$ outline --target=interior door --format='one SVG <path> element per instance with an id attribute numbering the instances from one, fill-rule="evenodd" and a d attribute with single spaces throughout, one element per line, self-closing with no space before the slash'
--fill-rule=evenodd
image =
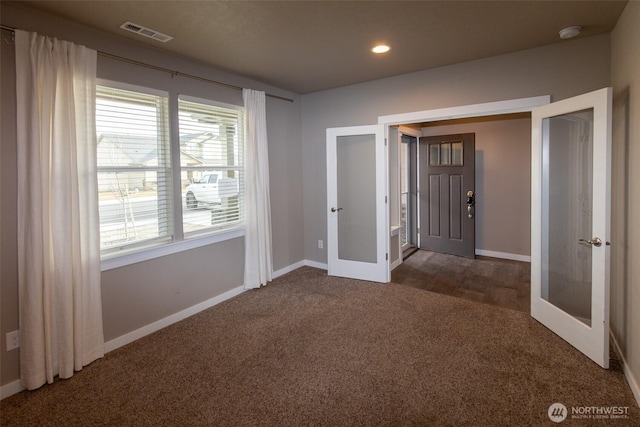
<path id="1" fill-rule="evenodd" d="M 475 136 L 472 132 L 467 134 L 421 137 L 419 145 L 419 182 L 420 206 L 419 245 L 421 249 L 473 258 L 475 257 Z"/>
<path id="2" fill-rule="evenodd" d="M 605 369 L 609 367 L 609 278 L 610 188 L 611 113 L 611 87 L 532 109 L 532 196 L 531 315 Z"/>
<path id="3" fill-rule="evenodd" d="M 327 129 L 327 172 L 328 274 L 332 275 L 386 283 L 391 279 L 388 265 L 388 241 L 387 191 L 386 148 L 384 134 L 384 125 L 373 125 Z"/>

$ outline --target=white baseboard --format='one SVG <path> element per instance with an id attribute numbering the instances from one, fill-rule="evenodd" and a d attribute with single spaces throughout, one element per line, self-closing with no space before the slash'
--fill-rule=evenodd
<path id="1" fill-rule="evenodd" d="M 320 269 L 327 270 L 328 270 L 328 265 L 325 263 L 321 263 L 314 261 L 308 260 L 304 260 L 304 265 Z"/>
<path id="2" fill-rule="evenodd" d="M 403 263 L 403 261 L 402 257 L 399 257 L 396 261 L 392 263 L 390 267 L 391 271 L 395 269 L 397 267 Z"/>
<path id="3" fill-rule="evenodd" d="M 105 343 L 105 352 L 109 352 L 114 350 L 161 329 L 220 303 L 245 291 L 244 286 L 240 286 L 215 297 L 157 321 Z M 278 270 L 273 273 L 273 278 L 276 278 L 303 266 L 309 266 L 327 270 L 327 265 L 307 260 L 303 260 Z"/>
<path id="4" fill-rule="evenodd" d="M 531 257 L 526 255 L 513 254 L 500 252 L 491 251 L 479 249 L 476 249 L 475 252 L 476 255 L 491 257 L 496 258 L 512 260 L 526 262 L 531 262 Z"/>
<path id="5" fill-rule="evenodd" d="M 218 304 L 224 301 L 240 294 L 245 291 L 244 286 L 240 286 L 224 293 L 164 318 L 121 336 L 105 343 L 105 354 L 130 343 L 134 341 L 193 315 Z"/>
<path id="6" fill-rule="evenodd" d="M 302 260 L 291 265 L 278 270 L 272 274 L 274 279 L 297 269 L 304 266 L 308 266 L 320 269 L 327 270 L 329 265 L 309 260 Z"/>
<path id="7" fill-rule="evenodd" d="M 291 265 L 278 270 L 273 273 L 273 279 L 277 278 L 281 276 L 299 268 L 306 265 L 304 260 L 302 260 L 298 262 Z"/>
<path id="8" fill-rule="evenodd" d="M 627 362 L 621 349 L 612 331 L 610 329 L 610 338 L 616 353 L 622 360 L 624 374 L 639 407 L 640 405 L 640 384 L 633 375 L 628 366 Z"/>
<path id="9" fill-rule="evenodd" d="M 1 400 L 25 390 L 20 380 L 16 380 L 1 387 L 0 388 L 0 400 Z"/>
<path id="10" fill-rule="evenodd" d="M 137 340 L 172 324 L 185 319 L 204 310 L 214 306 L 245 291 L 244 286 L 240 286 L 229 291 L 176 313 L 109 341 L 104 344 L 105 354 Z M 25 390 L 20 380 L 17 380 L 0 387 L 0 400 Z M 273 272 L 273 279 L 305 265 L 310 265 L 317 268 L 323 268 L 321 264 L 303 260 L 289 266 Z M 327 268 L 325 264 L 324 269 Z"/>
<path id="11" fill-rule="evenodd" d="M 104 344 L 105 354 L 112 351 L 177 322 L 183 320 L 204 310 L 214 306 L 245 291 L 244 287 L 240 286 L 210 299 L 195 305 L 176 313 L 109 341 Z M 4 399 L 25 389 L 19 379 L 0 388 L 0 399 Z"/>
<path id="12" fill-rule="evenodd" d="M 107 353 L 170 325 L 216 305 L 245 291 L 244 287 L 240 286 L 217 296 L 136 330 L 105 343 L 105 352 Z M 624 373 L 628 383 L 636 400 L 640 407 L 640 385 L 629 369 L 623 354 L 612 332 L 609 333 L 616 352 L 622 358 Z M 307 266 L 327 270 L 328 265 L 310 260 L 303 260 L 274 272 L 274 278 L 278 277 L 303 266 Z M 19 379 L 0 387 L 0 400 L 25 390 Z M 513 259 L 520 261 L 530 262 L 530 257 L 480 250 L 475 253 L 482 256 L 489 256 L 498 258 Z"/>
<path id="13" fill-rule="evenodd" d="M 240 294 L 245 291 L 244 286 L 240 286 L 224 293 L 157 321 L 105 343 L 105 352 L 107 353 L 170 325 L 177 322 L 185 319 L 202 311 Z M 273 278 L 276 278 L 310 263 L 309 261 L 303 260 L 278 270 L 273 273 Z M 322 268 L 320 264 L 314 263 L 313 267 Z M 324 269 L 327 268 L 325 264 Z"/>

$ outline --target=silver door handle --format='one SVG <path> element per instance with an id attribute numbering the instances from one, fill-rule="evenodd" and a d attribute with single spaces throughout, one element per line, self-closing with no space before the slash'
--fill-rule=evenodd
<path id="1" fill-rule="evenodd" d="M 333 207 L 331 208 L 331 212 L 335 212 L 340 211 L 344 208 L 339 208 L 341 207 L 337 208 Z"/>
<path id="2" fill-rule="evenodd" d="M 586 243 L 592 245 L 596 247 L 600 247 L 602 245 L 602 241 L 600 238 L 596 237 L 590 240 L 580 239 L 579 238 L 579 242 Z"/>
<path id="3" fill-rule="evenodd" d="M 466 201 L 468 214 L 468 218 L 473 218 L 473 206 L 475 205 L 475 201 L 474 197 L 475 195 L 474 191 L 470 190 L 466 193 L 467 198 Z"/>

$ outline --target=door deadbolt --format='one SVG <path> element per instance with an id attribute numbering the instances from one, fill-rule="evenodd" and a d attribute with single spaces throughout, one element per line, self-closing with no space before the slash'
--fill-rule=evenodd
<path id="1" fill-rule="evenodd" d="M 474 196 L 474 191 L 470 190 L 466 193 L 467 198 L 466 201 L 468 214 L 468 218 L 473 218 L 473 207 L 475 203 Z"/>
<path id="2" fill-rule="evenodd" d="M 467 199 L 466 203 L 469 205 L 473 205 L 474 203 L 474 192 L 471 190 L 470 190 L 466 192 Z"/>

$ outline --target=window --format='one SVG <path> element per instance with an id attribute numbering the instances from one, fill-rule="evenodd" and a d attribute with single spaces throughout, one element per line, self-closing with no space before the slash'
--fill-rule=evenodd
<path id="1" fill-rule="evenodd" d="M 446 166 L 450 165 L 457 166 L 463 166 L 463 146 L 462 142 L 444 142 L 440 143 L 429 144 L 429 165 L 434 166 Z"/>
<path id="2" fill-rule="evenodd" d="M 400 174 L 400 222 L 401 228 L 400 233 L 401 247 L 403 251 L 417 244 L 417 193 L 416 189 L 417 181 L 417 138 L 413 136 L 402 134 L 399 154 Z"/>
<path id="3" fill-rule="evenodd" d="M 205 103 L 182 97 L 178 100 L 180 144 L 180 160 L 183 208 L 183 228 L 185 235 L 201 232 L 208 229 L 224 229 L 239 224 L 243 219 L 241 206 L 244 185 L 242 131 L 242 110 Z"/>
<path id="4" fill-rule="evenodd" d="M 401 208 L 400 212 L 401 226 L 401 243 L 403 250 L 409 245 L 408 217 L 410 209 L 409 204 L 410 200 L 409 196 L 410 180 L 410 149 L 408 139 L 403 136 L 400 146 L 400 194 Z"/>
<path id="5" fill-rule="evenodd" d="M 117 251 L 124 246 L 147 245 L 153 242 L 171 240 L 173 233 L 171 184 L 172 180 L 168 123 L 168 99 L 166 94 L 150 94 L 99 86 L 96 91 L 96 118 L 101 249 L 103 253 Z"/>
<path id="6" fill-rule="evenodd" d="M 124 86 L 110 87 L 99 85 L 96 91 L 96 116 L 101 247 L 103 258 L 169 244 L 193 238 L 239 229 L 243 224 L 243 112 L 240 107 L 216 105 L 205 101 L 184 97 L 179 98 L 177 111 L 170 112 L 168 93 Z M 178 140 L 172 142 L 169 117 L 178 115 Z M 182 215 L 173 214 L 182 205 Z"/>

